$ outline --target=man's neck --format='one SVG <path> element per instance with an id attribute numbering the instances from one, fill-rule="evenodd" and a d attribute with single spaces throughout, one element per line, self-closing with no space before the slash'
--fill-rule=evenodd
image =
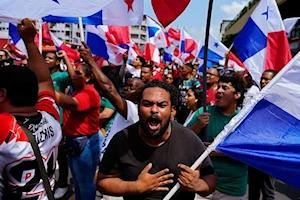
<path id="1" fill-rule="evenodd" d="M 184 80 L 189 80 L 192 76 L 190 73 L 184 76 Z"/>
<path id="2" fill-rule="evenodd" d="M 217 83 L 213 84 L 207 84 L 207 89 L 214 89 L 216 87 Z"/>
<path id="3" fill-rule="evenodd" d="M 198 109 L 197 104 L 194 104 L 194 105 L 189 108 L 194 112 Z"/>
<path id="4" fill-rule="evenodd" d="M 133 67 L 135 67 L 135 69 L 141 69 L 142 66 L 138 65 Z"/>
<path id="5" fill-rule="evenodd" d="M 3 112 L 6 112 L 12 114 L 10 115 L 19 116 L 33 116 L 37 114 L 37 110 L 36 107 L 32 106 L 34 107 L 10 107 L 4 110 Z"/>
<path id="6" fill-rule="evenodd" d="M 141 127 L 139 127 L 139 134 L 143 141 L 148 145 L 152 147 L 158 147 L 165 143 L 165 142 L 169 137 L 171 134 L 171 123 L 169 123 L 169 125 L 167 129 L 163 135 L 157 138 L 150 137 L 146 134 L 143 131 Z"/>
<path id="7" fill-rule="evenodd" d="M 236 111 L 237 109 L 237 105 L 235 104 L 230 105 L 228 108 L 219 108 L 217 107 L 218 110 L 221 114 L 225 116 L 229 116 L 233 115 Z"/>
<path id="8" fill-rule="evenodd" d="M 52 69 L 50 69 L 50 74 L 54 74 L 54 73 L 59 71 L 59 70 L 56 66 Z"/>

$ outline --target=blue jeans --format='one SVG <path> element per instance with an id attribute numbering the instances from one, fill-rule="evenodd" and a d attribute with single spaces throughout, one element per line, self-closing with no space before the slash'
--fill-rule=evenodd
<path id="1" fill-rule="evenodd" d="M 68 156 L 69 165 L 72 175 L 75 192 L 75 200 L 95 200 L 96 196 L 96 186 L 94 182 L 94 178 L 99 159 L 100 148 L 99 144 L 103 139 L 100 134 L 96 133 L 96 134 L 92 135 L 87 142 L 83 151 L 80 155 L 75 157 L 73 156 Z"/>

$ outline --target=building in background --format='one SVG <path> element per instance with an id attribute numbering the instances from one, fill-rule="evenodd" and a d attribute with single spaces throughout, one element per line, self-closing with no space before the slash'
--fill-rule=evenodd
<path id="1" fill-rule="evenodd" d="M 8 31 L 8 23 L 0 22 L 0 49 L 6 44 L 9 42 Z"/>
<path id="2" fill-rule="evenodd" d="M 224 36 L 226 27 L 233 21 L 231 20 L 222 20 L 221 24 L 220 25 L 220 35 L 222 39 L 223 37 Z"/>
<path id="3" fill-rule="evenodd" d="M 289 35 L 289 42 L 291 51 L 293 56 L 299 52 L 300 50 L 300 20 L 297 21 L 299 22 L 297 22 Z"/>
<path id="4" fill-rule="evenodd" d="M 79 26 L 78 24 L 66 23 L 48 23 L 49 28 L 52 33 L 59 39 L 65 42 L 70 43 L 75 43 L 79 44 L 80 42 L 80 31 Z M 131 38 L 141 49 L 143 51 L 146 43 L 148 39 L 148 32 L 146 24 L 146 17 L 144 14 L 144 18 L 142 24 L 139 26 L 131 26 L 130 30 Z M 10 38 L 9 37 L 8 30 L 9 24 L 5 22 L 0 22 L 0 47 L 1 48 L 7 43 L 8 43 Z M 5 44 L 1 45 L 3 42 Z M 83 25 L 84 27 L 85 29 L 85 25 Z"/>
<path id="5" fill-rule="evenodd" d="M 236 16 L 225 28 L 224 33 L 222 39 L 223 43 L 227 46 L 231 45 L 236 35 L 243 27 L 252 13 L 255 9 L 259 2 L 259 0 L 251 0 Z M 292 17 L 300 17 L 299 6 L 299 1 L 293 0 L 276 0 L 282 19 L 284 19 Z M 290 36 L 290 46 L 293 53 L 293 54 L 297 53 L 300 49 L 299 36 L 300 26 L 299 22 L 295 27 L 299 26 L 299 28 L 294 28 L 293 32 Z"/>
<path id="6" fill-rule="evenodd" d="M 227 26 L 225 29 L 224 36 L 225 37 L 229 36 L 230 35 L 234 35 L 238 33 L 243 27 L 247 21 L 250 16 L 257 6 L 259 2 L 259 0 L 251 0 L 236 16 Z M 288 18 L 284 16 L 283 17 L 282 8 L 287 6 L 283 5 L 286 4 L 288 2 L 293 2 L 293 0 L 276 0 L 277 3 L 283 19 Z M 288 5 L 291 6 L 293 5 Z"/>
<path id="7" fill-rule="evenodd" d="M 142 51 L 144 51 L 144 48 L 146 43 L 148 39 L 148 30 L 146 24 L 146 18 L 145 15 L 141 25 L 139 26 L 131 26 L 130 31 L 131 39 L 139 46 Z"/>

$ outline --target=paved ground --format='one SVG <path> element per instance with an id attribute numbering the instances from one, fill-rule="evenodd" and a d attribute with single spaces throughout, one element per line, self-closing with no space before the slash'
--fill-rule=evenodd
<path id="1" fill-rule="evenodd" d="M 276 195 L 276 200 L 300 200 L 300 191 L 293 188 L 279 181 L 278 181 L 276 185 L 277 190 Z M 71 186 L 68 193 L 63 199 L 60 200 L 75 200 Z M 247 194 L 246 196 L 244 199 L 244 200 L 248 200 Z M 96 200 L 102 200 L 101 198 L 97 197 Z"/>
<path id="2" fill-rule="evenodd" d="M 278 180 L 277 179 L 276 186 L 276 191 L 277 189 L 275 200 L 300 200 L 300 190 L 297 190 L 293 188 Z M 69 185 L 69 189 L 66 195 L 61 199 L 59 200 L 75 200 L 74 193 L 73 189 L 71 185 Z M 71 178 L 70 171 L 69 173 L 69 182 L 70 184 L 72 180 Z M 247 193 L 245 197 L 243 200 L 248 200 L 248 195 Z M 99 197 L 97 197 L 96 200 L 103 200 Z M 58 174 L 55 176 L 58 177 Z"/>

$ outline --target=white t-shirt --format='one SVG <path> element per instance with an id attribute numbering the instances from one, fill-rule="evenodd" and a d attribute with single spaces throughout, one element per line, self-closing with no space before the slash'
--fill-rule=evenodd
<path id="1" fill-rule="evenodd" d="M 141 70 L 142 69 L 137 69 L 134 67 L 128 64 L 126 66 L 126 72 L 130 72 L 128 73 L 132 74 L 132 78 L 140 78 Z"/>
<path id="2" fill-rule="evenodd" d="M 252 85 L 247 91 L 244 95 L 245 97 L 243 101 L 243 106 L 244 106 L 249 102 L 250 102 L 251 99 L 255 97 L 256 94 L 260 91 L 258 87 L 254 85 Z"/>
<path id="3" fill-rule="evenodd" d="M 187 125 L 193 117 L 196 112 L 194 112 L 191 110 L 184 123 L 183 126 L 186 127 Z"/>
<path id="4" fill-rule="evenodd" d="M 100 159 L 101 160 L 110 141 L 116 133 L 117 133 L 131 125 L 139 121 L 138 109 L 137 104 L 135 104 L 132 102 L 128 100 L 126 100 L 127 106 L 127 119 L 126 119 L 121 115 L 118 112 L 116 115 L 113 122 L 111 124 L 109 129 L 106 134 L 101 150 Z"/>

